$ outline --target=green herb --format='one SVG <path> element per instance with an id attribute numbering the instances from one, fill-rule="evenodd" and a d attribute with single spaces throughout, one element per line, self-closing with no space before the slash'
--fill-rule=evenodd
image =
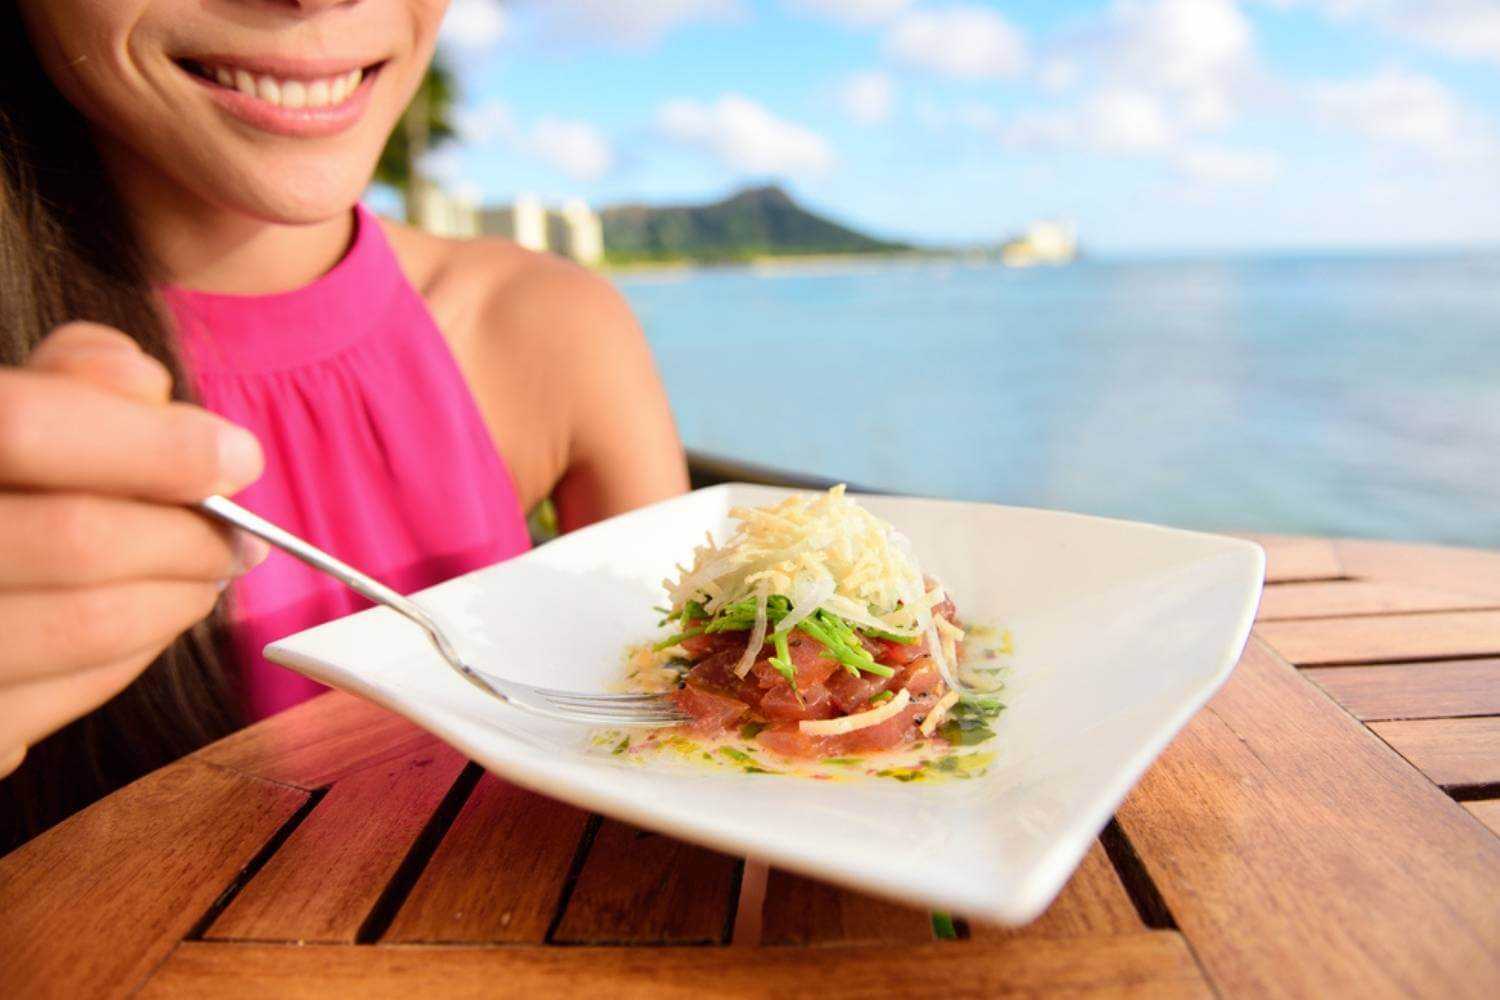
<path id="1" fill-rule="evenodd" d="M 719 752 L 724 755 L 735 761 L 746 764 L 755 764 L 756 761 L 754 757 L 744 751 L 731 747 L 725 746 L 719 748 Z"/>
<path id="2" fill-rule="evenodd" d="M 916 636 L 903 636 L 870 628 L 861 628 L 861 632 L 868 636 L 903 645 L 912 645 L 918 642 L 920 637 Z"/>
<path id="3" fill-rule="evenodd" d="M 945 772 L 955 772 L 959 770 L 960 764 L 960 758 L 956 755 L 950 755 L 936 761 L 933 765 L 935 769 Z"/>
<path id="4" fill-rule="evenodd" d="M 949 914 L 935 911 L 931 915 L 932 928 L 935 937 L 942 940 L 958 940 L 958 933 L 954 921 Z"/>
<path id="5" fill-rule="evenodd" d="M 995 734 L 982 720 L 970 718 L 951 718 L 938 727 L 938 734 L 952 746 L 973 746 L 993 738 Z"/>
<path id="6" fill-rule="evenodd" d="M 630 746 L 630 739 L 628 736 L 623 739 L 613 748 L 612 753 L 614 755 L 622 755 Z"/>
<path id="7" fill-rule="evenodd" d="M 772 774 L 779 773 L 756 766 L 747 766 L 742 769 L 746 774 Z"/>
<path id="8" fill-rule="evenodd" d="M 958 718 L 975 718 L 992 719 L 998 716 L 1006 706 L 996 698 L 965 694 L 961 696 L 959 703 L 953 707 L 953 715 Z"/>
<path id="9" fill-rule="evenodd" d="M 894 696 L 893 692 L 887 690 L 879 693 L 869 699 L 869 704 L 880 704 L 886 701 L 891 700 Z"/>
<path id="10" fill-rule="evenodd" d="M 693 637 L 704 633 L 704 627 L 693 627 L 677 633 L 658 643 L 653 646 L 653 651 L 659 652 L 676 645 L 686 638 Z"/>
<path id="11" fill-rule="evenodd" d="M 854 757 L 836 757 L 834 758 L 825 758 L 822 762 L 825 764 L 845 767 L 856 766 L 864 763 L 863 759 Z"/>
<path id="12" fill-rule="evenodd" d="M 752 739 L 767 728 L 767 724 L 760 722 L 747 722 L 740 727 L 739 732 L 740 737 L 747 740 Z"/>
<path id="13" fill-rule="evenodd" d="M 773 637 L 773 644 L 777 654 L 767 662 L 779 672 L 796 691 L 795 676 L 795 670 L 790 659 L 789 645 L 786 634 L 782 632 L 776 632 Z"/>

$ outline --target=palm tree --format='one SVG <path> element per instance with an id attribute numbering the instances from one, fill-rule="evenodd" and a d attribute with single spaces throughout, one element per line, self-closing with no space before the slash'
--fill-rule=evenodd
<path id="1" fill-rule="evenodd" d="M 376 167 L 375 180 L 393 186 L 405 196 L 407 220 L 412 221 L 418 217 L 417 204 L 423 187 L 427 182 L 420 172 L 423 155 L 457 135 L 453 120 L 456 97 L 456 86 L 452 71 L 439 59 L 435 57 L 404 115 L 388 139 Z"/>

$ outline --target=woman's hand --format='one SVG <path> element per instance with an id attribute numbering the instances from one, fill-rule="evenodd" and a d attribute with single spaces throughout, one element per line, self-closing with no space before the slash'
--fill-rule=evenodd
<path id="1" fill-rule="evenodd" d="M 225 581 L 259 562 L 267 551 L 260 541 L 228 532 L 181 505 L 215 493 L 232 494 L 259 477 L 264 460 L 253 435 L 197 407 L 169 401 L 171 380 L 167 370 L 118 330 L 75 322 L 58 328 L 36 348 L 23 369 L 0 369 L 0 777 L 19 766 L 27 746 L 107 701 L 137 677 L 173 639 L 209 613 Z"/>

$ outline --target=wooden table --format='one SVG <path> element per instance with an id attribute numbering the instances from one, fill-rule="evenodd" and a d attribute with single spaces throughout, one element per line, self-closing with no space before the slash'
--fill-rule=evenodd
<path id="1" fill-rule="evenodd" d="M 1190 724 L 1130 796 L 1052 908 L 1032 926 L 1015 932 L 958 922 L 959 941 L 935 941 L 929 914 L 763 868 L 588 814 L 507 785 L 399 718 L 342 694 L 328 694 L 150 775 L 0 860 L 0 995 L 423 996 L 442 993 L 643 996 L 726 994 L 995 996 L 1009 993 L 1500 996 L 1500 554 L 1358 542 L 1266 537 L 1269 580 L 1255 636 L 1227 687 Z"/>

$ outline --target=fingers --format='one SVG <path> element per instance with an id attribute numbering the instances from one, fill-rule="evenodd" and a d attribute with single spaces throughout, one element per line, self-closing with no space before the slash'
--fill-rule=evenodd
<path id="1" fill-rule="evenodd" d="M 18 769 L 26 756 L 27 746 L 23 744 L 9 751 L 0 751 L 0 779 L 4 778 Z"/>
<path id="2" fill-rule="evenodd" d="M 21 764 L 27 747 L 106 702 L 123 690 L 151 664 L 158 652 L 154 650 L 135 654 L 104 666 L 63 676 L 51 677 L 0 688 L 0 747 L 21 747 L 15 755 L 10 771 Z M 0 763 L 0 778 L 7 773 L 5 766 Z"/>
<path id="3" fill-rule="evenodd" d="M 173 581 L 144 581 L 79 589 L 0 592 L 0 634 L 6 637 L 0 648 L 0 679 L 11 684 L 93 668 L 99 664 L 116 662 L 139 652 L 155 652 L 209 613 L 220 591 L 216 584 Z"/>
<path id="4" fill-rule="evenodd" d="M 146 405 L 114 395 L 73 378 L 43 372 L 0 370 L 0 484 L 35 489 L 78 490 L 180 503 L 197 501 L 213 493 L 233 493 L 257 479 L 263 467 L 263 456 L 252 434 L 199 408 L 184 404 Z"/>
<path id="5" fill-rule="evenodd" d="M 115 329 L 87 322 L 74 322 L 59 327 L 46 337 L 30 354 L 25 367 L 33 371 L 74 377 L 106 391 L 147 403 L 164 403 L 171 397 L 172 377 L 163 364 L 144 353 L 133 339 Z"/>
<path id="6" fill-rule="evenodd" d="M 37 589 L 92 586 L 144 579 L 214 582 L 237 576 L 262 561 L 268 550 L 264 543 L 240 532 L 230 532 L 187 508 L 93 494 L 0 492 L 0 588 Z"/>

